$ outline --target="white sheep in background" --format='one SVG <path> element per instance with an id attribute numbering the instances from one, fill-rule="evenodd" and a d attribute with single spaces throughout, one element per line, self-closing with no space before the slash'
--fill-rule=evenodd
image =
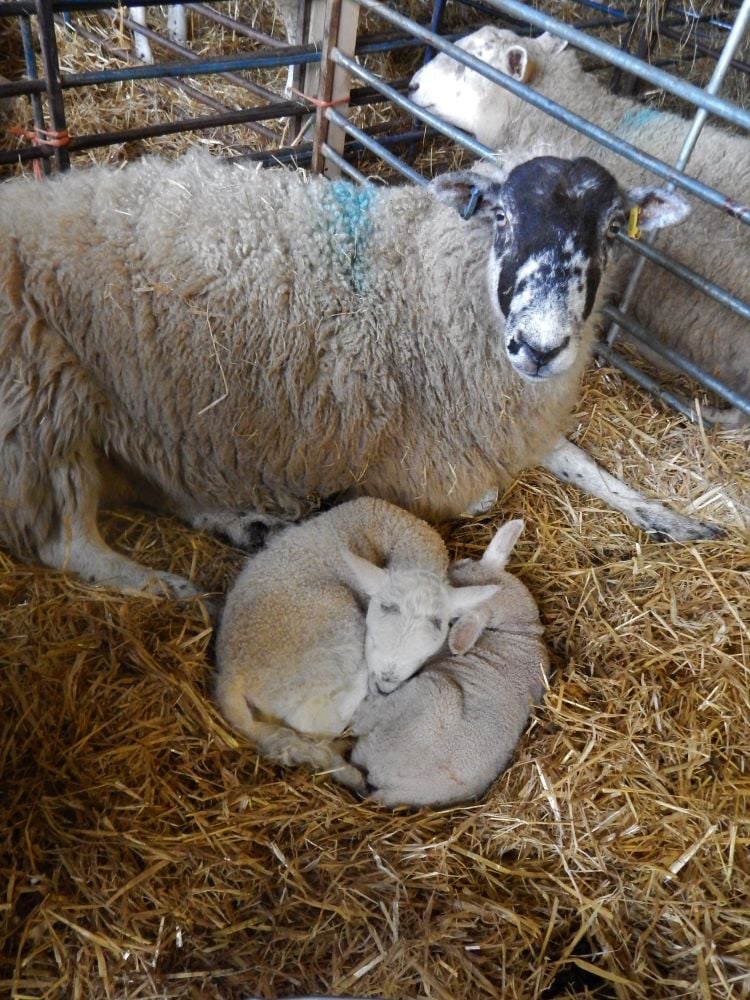
<path id="1" fill-rule="evenodd" d="M 498 592 L 459 619 L 450 632 L 449 642 L 453 657 L 447 653 L 427 665 L 400 688 L 387 696 L 372 691 L 355 714 L 351 730 L 358 736 L 350 760 L 364 770 L 374 798 L 385 805 L 436 806 L 462 802 L 480 796 L 506 766 L 527 723 L 531 706 L 541 700 L 549 664 L 536 604 L 526 587 L 503 568 L 523 526 L 522 519 L 502 525 L 479 561 L 463 560 L 451 566 L 451 580 L 459 585 L 497 584 Z"/>
<path id="2" fill-rule="evenodd" d="M 301 734 L 330 738 L 341 735 L 366 693 L 391 693 L 444 644 L 450 621 L 486 600 L 497 589 L 490 586 L 451 588 L 447 580 L 448 554 L 438 533 L 416 517 L 384 501 L 364 497 L 339 506 L 276 535 L 263 551 L 251 558 L 229 592 L 217 639 L 217 700 L 227 720 L 256 743 L 260 752 L 286 764 L 306 762 L 322 770 L 333 770 L 340 783 L 359 788 L 362 774 L 347 764 L 330 740 L 312 739 Z M 366 616 L 359 603 L 367 603 Z"/>
<path id="3" fill-rule="evenodd" d="M 583 72 L 576 53 L 566 49 L 566 43 L 547 32 L 535 39 L 522 38 L 508 30 L 485 26 L 457 43 L 460 47 L 516 79 L 529 83 L 536 91 L 668 163 L 676 160 L 690 124 L 677 114 L 652 109 L 632 99 L 611 95 L 593 74 Z M 442 53 L 418 71 L 411 81 L 410 99 L 470 133 L 493 149 L 511 151 L 542 136 L 556 154 L 593 156 L 629 185 L 644 183 L 651 175 L 626 159 L 602 147 Z M 747 321 L 654 264 L 646 264 L 630 311 L 662 340 L 745 395 L 750 394 L 750 330 Z M 662 247 L 668 254 L 741 298 L 746 297 L 750 270 L 750 243 L 747 227 L 698 200 L 690 199 L 693 212 L 683 227 L 665 237 Z M 747 138 L 706 124 L 685 171 L 707 185 L 728 193 L 739 204 L 750 205 L 750 161 Z M 624 253 L 615 270 L 614 292 L 621 294 L 636 258 Z"/>
<path id="4" fill-rule="evenodd" d="M 267 513 L 295 516 L 310 508 L 309 497 L 350 491 L 389 500 L 434 520 L 454 518 L 494 486 L 507 486 L 521 469 L 539 462 L 604 498 L 646 529 L 681 538 L 712 537 L 716 530 L 673 512 L 620 483 L 560 436 L 577 399 L 593 336 L 596 299 L 614 233 L 624 218 L 625 200 L 612 176 L 590 160 L 533 159 L 514 168 L 502 182 L 470 172 L 440 177 L 428 187 L 361 188 L 289 171 L 231 167 L 203 153 L 176 159 L 144 158 L 122 169 L 96 167 L 67 174 L 41 186 L 22 178 L 0 185 L 0 539 L 48 565 L 79 573 L 88 581 L 126 590 L 148 588 L 189 596 L 196 588 L 185 579 L 148 570 L 107 547 L 97 528 L 98 503 L 123 501 L 116 484 L 124 477 L 143 499 L 243 545 Z M 643 228 L 672 222 L 684 208 L 681 198 L 645 188 L 631 194 L 643 204 Z M 469 222 L 460 215 L 474 189 L 480 209 Z"/>

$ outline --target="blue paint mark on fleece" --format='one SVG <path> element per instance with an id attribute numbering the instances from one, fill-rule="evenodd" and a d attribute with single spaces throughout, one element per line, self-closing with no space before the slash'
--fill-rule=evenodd
<path id="1" fill-rule="evenodd" d="M 652 108 L 642 107 L 629 109 L 623 113 L 620 121 L 614 130 L 615 134 L 622 138 L 626 138 L 627 135 L 637 134 L 643 130 L 648 126 L 654 124 L 656 119 L 661 118 L 661 112 Z"/>
<path id="2" fill-rule="evenodd" d="M 372 230 L 371 211 L 377 192 L 370 187 L 363 187 L 341 180 L 337 180 L 330 183 L 324 197 L 324 206 L 327 216 L 326 220 L 334 246 L 340 257 L 349 267 L 352 285 L 356 292 L 363 292 L 367 283 L 367 246 Z"/>

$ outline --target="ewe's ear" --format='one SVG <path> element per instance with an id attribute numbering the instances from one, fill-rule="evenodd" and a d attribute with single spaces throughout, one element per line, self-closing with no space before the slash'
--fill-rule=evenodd
<path id="1" fill-rule="evenodd" d="M 481 634 L 486 624 L 487 616 L 480 616 L 475 611 L 459 618 L 450 630 L 448 640 L 449 649 L 454 654 L 462 655 L 473 647 Z"/>
<path id="2" fill-rule="evenodd" d="M 494 212 L 499 202 L 501 184 L 492 178 L 472 171 L 457 171 L 439 175 L 430 182 L 429 189 L 438 200 L 448 205 L 466 217 L 490 217 Z M 466 214 L 471 205 L 472 212 Z"/>
<path id="3" fill-rule="evenodd" d="M 691 211 L 690 205 L 680 194 L 655 186 L 645 186 L 632 189 L 626 193 L 626 197 L 629 207 L 637 206 L 641 209 L 638 220 L 638 227 L 645 232 L 653 231 L 678 224 L 684 220 Z"/>
<path id="4" fill-rule="evenodd" d="M 498 530 L 482 556 L 481 563 L 499 570 L 504 568 L 513 549 L 525 526 L 524 519 L 515 519 L 504 524 Z"/>
<path id="5" fill-rule="evenodd" d="M 387 571 L 356 555 L 347 549 L 341 549 L 341 555 L 346 566 L 345 581 L 358 595 L 370 598 L 380 591 L 384 585 L 387 575 Z"/>
<path id="6" fill-rule="evenodd" d="M 508 47 L 504 52 L 502 62 L 499 68 L 508 75 L 521 82 L 528 83 L 533 79 L 537 67 L 529 56 L 526 48 L 519 44 Z"/>
<path id="7" fill-rule="evenodd" d="M 453 618 L 478 609 L 484 602 L 497 595 L 499 587 L 491 585 L 483 586 L 464 586 L 450 589 L 448 601 L 449 615 Z"/>
<path id="8" fill-rule="evenodd" d="M 567 48 L 568 42 L 548 32 L 543 32 L 536 40 L 537 43 L 546 54 L 553 55 L 558 54 Z"/>

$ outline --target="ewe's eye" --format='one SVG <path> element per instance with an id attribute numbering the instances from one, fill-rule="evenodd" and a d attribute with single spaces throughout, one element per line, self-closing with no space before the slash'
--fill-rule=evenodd
<path id="1" fill-rule="evenodd" d="M 504 228 L 507 224 L 508 220 L 506 212 L 502 208 L 498 208 L 495 215 L 495 220 L 498 228 Z"/>
<path id="2" fill-rule="evenodd" d="M 380 607 L 382 612 L 386 614 L 395 614 L 399 613 L 399 606 L 395 604 L 389 604 L 381 603 Z"/>
<path id="3" fill-rule="evenodd" d="M 612 220 L 609 224 L 607 229 L 607 233 L 608 237 L 613 238 L 621 231 L 623 223 L 623 219 L 617 218 Z"/>
<path id="4" fill-rule="evenodd" d="M 442 621 L 438 618 L 430 618 L 430 623 L 436 630 L 440 631 L 442 628 Z"/>

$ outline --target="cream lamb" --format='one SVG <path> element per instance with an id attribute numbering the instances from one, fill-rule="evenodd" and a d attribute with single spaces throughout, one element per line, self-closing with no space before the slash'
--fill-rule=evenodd
<path id="1" fill-rule="evenodd" d="M 362 774 L 344 762 L 330 738 L 341 734 L 367 692 L 391 693 L 444 644 L 450 620 L 483 602 L 497 589 L 491 586 L 451 588 L 447 580 L 448 554 L 438 533 L 413 515 L 380 499 L 362 498 L 339 506 L 275 535 L 264 550 L 250 559 L 229 593 L 217 637 L 217 700 L 227 720 L 256 743 L 261 752 L 286 764 L 304 762 L 333 773 L 339 782 L 358 788 Z"/>
<path id="2" fill-rule="evenodd" d="M 381 497 L 434 520 L 455 517 L 477 498 L 540 460 L 623 511 L 639 526 L 678 538 L 711 537 L 714 529 L 670 511 L 617 482 L 560 436 L 577 398 L 594 331 L 596 304 L 614 235 L 624 218 L 626 198 L 611 175 L 591 160 L 544 157 L 521 163 L 500 180 L 470 172 L 443 175 L 427 187 L 363 188 L 279 169 L 260 171 L 193 154 L 171 162 L 148 157 L 118 170 L 93 166 L 39 185 L 22 179 L 0 184 L 0 540 L 52 566 L 79 573 L 85 580 L 126 590 L 148 588 L 187 596 L 196 590 L 186 579 L 149 570 L 107 548 L 96 527 L 99 503 L 137 497 L 245 545 L 258 521 L 273 515 L 292 517 L 311 509 L 310 497 L 349 492 Z M 643 206 L 642 226 L 670 224 L 684 212 L 684 201 L 651 188 L 629 193 Z M 461 217 L 474 190 L 478 209 L 471 219 Z"/>
<path id="3" fill-rule="evenodd" d="M 689 123 L 679 115 L 646 107 L 635 100 L 611 94 L 593 74 L 584 72 L 575 52 L 566 48 L 566 43 L 547 32 L 535 39 L 522 38 L 508 30 L 486 26 L 460 40 L 457 45 L 496 68 L 528 84 L 542 94 L 667 163 L 674 163 L 689 129 Z M 511 151 L 542 138 L 557 155 L 592 155 L 629 185 L 646 183 L 651 175 L 626 159 L 594 142 L 442 53 L 417 72 L 411 81 L 410 96 L 413 101 L 469 132 L 493 150 Z M 659 338 L 745 395 L 750 395 L 750 327 L 747 321 L 654 264 L 646 264 L 631 309 L 633 315 Z M 666 253 L 741 298 L 746 298 L 750 259 L 748 226 L 691 197 L 692 212 L 685 224 L 659 241 Z M 688 174 L 746 206 L 750 204 L 750 161 L 748 138 L 707 123 L 685 169 Z M 615 268 L 613 290 L 621 293 L 634 264 L 634 256 L 624 253 Z"/>
<path id="4" fill-rule="evenodd" d="M 435 806 L 467 801 L 481 795 L 496 777 L 505 768 L 528 721 L 531 706 L 541 699 L 549 663 L 536 604 L 526 587 L 503 568 L 524 524 L 518 519 L 501 526 L 480 561 L 462 560 L 451 568 L 451 579 L 458 584 L 497 584 L 498 592 L 460 618 L 450 631 L 450 651 L 432 662 L 390 695 L 370 693 L 355 715 L 352 728 L 358 737 L 350 760 L 364 770 L 374 798 L 385 805 Z"/>

